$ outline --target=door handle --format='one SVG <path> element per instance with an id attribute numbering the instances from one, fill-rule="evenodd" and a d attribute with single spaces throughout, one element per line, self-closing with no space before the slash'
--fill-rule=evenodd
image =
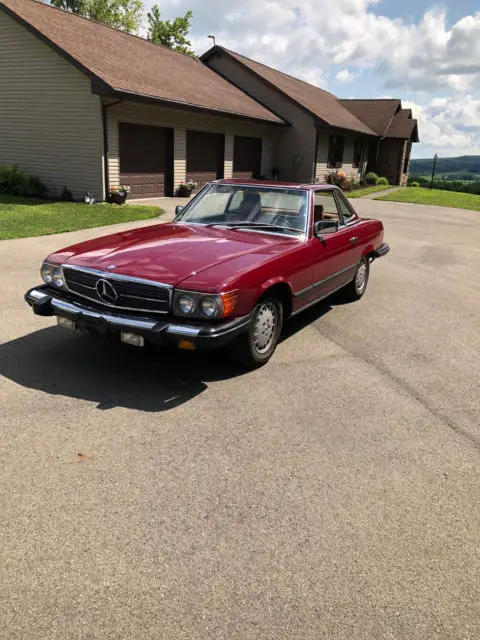
<path id="1" fill-rule="evenodd" d="M 354 236 L 349 238 L 349 243 L 353 244 L 353 243 L 357 242 L 359 238 L 356 236 Z"/>

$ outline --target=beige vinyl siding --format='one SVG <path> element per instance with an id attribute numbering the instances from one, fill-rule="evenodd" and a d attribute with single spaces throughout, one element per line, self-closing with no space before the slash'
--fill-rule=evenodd
<path id="1" fill-rule="evenodd" d="M 303 182 L 312 182 L 314 168 L 316 133 L 315 122 L 314 118 L 261 80 L 255 75 L 236 61 L 224 54 L 219 57 L 213 55 L 208 61 L 209 66 L 290 123 L 291 127 L 278 130 L 275 153 L 276 163 L 280 171 L 280 180 Z M 295 161 L 297 155 L 301 157 L 298 166 Z"/>
<path id="2" fill-rule="evenodd" d="M 99 97 L 91 94 L 91 87 L 89 79 L 44 43 L 4 13 L 0 11 L 0 164 L 16 164 L 27 173 L 37 175 L 48 188 L 48 196 L 57 198 L 64 185 L 79 199 L 87 190 L 99 199 L 103 198 L 103 153 L 101 107 Z"/>
<path id="3" fill-rule="evenodd" d="M 186 175 L 187 155 L 187 132 L 185 128 L 178 127 L 174 129 L 174 190 L 178 187 L 180 182 L 185 180 Z"/>
<path id="4" fill-rule="evenodd" d="M 318 141 L 317 158 L 315 176 L 316 174 L 316 182 L 320 183 L 324 183 L 328 174 L 337 171 L 342 171 L 350 179 L 360 180 L 361 167 L 353 167 L 354 152 L 355 140 L 360 137 L 357 135 L 347 136 L 345 142 L 344 153 L 342 167 L 337 169 L 328 166 L 328 157 L 330 133 L 319 133 Z M 368 139 L 365 139 L 366 148 L 368 149 Z"/>
<path id="5" fill-rule="evenodd" d="M 228 133 L 225 137 L 225 143 L 224 166 L 224 179 L 231 179 L 233 175 L 233 168 L 234 146 L 234 136 Z M 267 146 L 273 148 L 273 144 Z M 263 150 L 262 153 L 263 156 Z"/>
<path id="6" fill-rule="evenodd" d="M 111 107 L 108 112 L 109 158 L 109 184 L 119 184 L 119 150 L 118 123 L 122 122 L 174 128 L 174 189 L 186 176 L 186 144 L 185 140 L 186 130 L 200 130 L 217 133 L 224 133 L 227 137 L 225 143 L 225 176 L 231 175 L 233 155 L 233 135 L 239 135 L 257 137 L 262 138 L 262 173 L 270 173 L 273 167 L 275 137 L 278 127 L 220 116 L 205 115 L 191 111 L 146 104 L 130 101 L 125 101 Z"/>

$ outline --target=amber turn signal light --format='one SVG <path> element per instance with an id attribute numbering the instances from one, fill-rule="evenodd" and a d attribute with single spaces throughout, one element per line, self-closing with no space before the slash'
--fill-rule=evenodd
<path id="1" fill-rule="evenodd" d="M 184 350 L 188 350 L 192 351 L 196 349 L 196 345 L 192 342 L 187 340 L 180 340 L 178 343 L 178 348 Z"/>
<path id="2" fill-rule="evenodd" d="M 221 297 L 223 305 L 223 312 L 222 317 L 224 317 L 232 314 L 235 308 L 237 302 L 238 296 L 238 292 L 231 292 L 227 293 L 221 294 Z"/>

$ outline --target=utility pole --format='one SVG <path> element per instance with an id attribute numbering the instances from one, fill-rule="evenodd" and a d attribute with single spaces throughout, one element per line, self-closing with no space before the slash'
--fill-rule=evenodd
<path id="1" fill-rule="evenodd" d="M 434 179 L 435 175 L 436 165 L 438 157 L 438 155 L 439 154 L 435 153 L 434 157 L 432 173 L 431 184 L 430 188 L 433 189 Z"/>

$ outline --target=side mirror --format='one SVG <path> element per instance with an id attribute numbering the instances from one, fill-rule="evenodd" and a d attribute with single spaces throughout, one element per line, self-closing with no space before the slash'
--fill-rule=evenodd
<path id="1" fill-rule="evenodd" d="M 334 233 L 338 231 L 338 221 L 330 220 L 319 220 L 314 225 L 314 234 L 317 238 L 321 239 L 326 234 Z"/>
<path id="2" fill-rule="evenodd" d="M 185 207 L 181 205 L 177 205 L 175 208 L 175 216 L 177 216 L 181 213 L 184 208 Z"/>

